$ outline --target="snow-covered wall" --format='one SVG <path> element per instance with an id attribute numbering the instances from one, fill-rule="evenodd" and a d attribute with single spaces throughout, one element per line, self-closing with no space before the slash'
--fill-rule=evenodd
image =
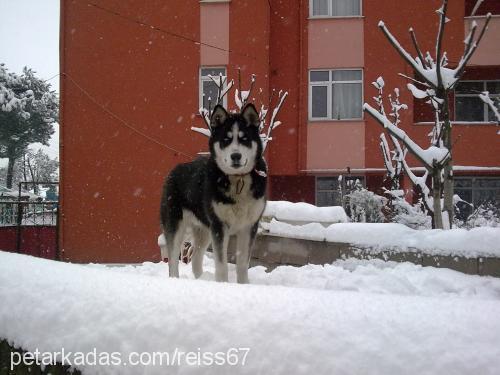
<path id="1" fill-rule="evenodd" d="M 441 230 L 414 230 L 401 224 L 391 223 L 344 223 L 332 224 L 326 228 L 317 222 L 304 225 L 292 225 L 273 219 L 270 223 L 262 223 L 267 234 L 284 237 L 313 240 L 364 246 L 370 248 L 375 252 L 390 249 L 394 251 L 411 252 L 419 251 L 431 255 L 451 255 L 469 258 L 484 257 L 500 257 L 500 228 L 481 227 L 468 230 L 463 229 Z"/>

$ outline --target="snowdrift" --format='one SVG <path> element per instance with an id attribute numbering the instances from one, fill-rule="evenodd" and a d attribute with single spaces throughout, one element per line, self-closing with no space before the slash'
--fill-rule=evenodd
<path id="1" fill-rule="evenodd" d="M 375 293 L 377 288 L 393 282 L 382 275 L 394 273 L 391 269 L 368 272 L 371 267 L 365 267 L 355 275 L 367 285 L 376 285 L 374 290 L 357 291 L 353 282 L 353 291 L 316 289 L 307 278 L 320 282 L 321 278 L 335 286 L 340 274 L 347 278 L 352 270 L 336 271 L 330 267 L 312 266 L 303 268 L 281 267 L 269 275 L 259 268 L 251 270 L 251 280 L 272 283 L 281 279 L 301 287 L 286 287 L 278 285 L 243 285 L 220 283 L 204 280 L 158 278 L 158 270 L 167 266 L 163 263 L 141 267 L 143 272 L 135 271 L 134 267 L 112 268 L 61 263 L 0 251 L 0 337 L 27 350 L 54 351 L 66 350 L 89 352 L 93 350 L 123 353 L 184 350 L 223 351 L 233 347 L 250 349 L 244 366 L 176 366 L 169 368 L 150 366 L 146 369 L 137 367 L 81 366 L 84 374 L 165 374 L 252 374 L 261 373 L 284 374 L 420 374 L 424 373 L 495 374 L 500 366 L 500 285 L 497 279 L 463 275 L 447 270 L 443 273 L 450 286 L 479 283 L 490 290 L 488 294 L 465 298 L 454 292 L 427 297 L 418 294 L 410 295 Z M 428 277 L 426 287 L 431 290 L 438 282 L 436 277 Z M 401 273 L 400 282 L 418 284 Z M 379 284 L 369 278 L 379 274 Z M 182 275 L 187 274 L 189 268 L 183 267 Z M 301 273 L 305 279 L 299 282 Z"/>

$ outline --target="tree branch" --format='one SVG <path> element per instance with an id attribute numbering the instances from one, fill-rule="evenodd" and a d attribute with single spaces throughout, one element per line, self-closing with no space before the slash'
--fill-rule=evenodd
<path id="1" fill-rule="evenodd" d="M 424 66 L 419 66 L 410 54 L 402 47 L 398 41 L 389 31 L 385 25 L 383 21 L 380 21 L 378 26 L 391 44 L 396 50 L 403 59 L 413 68 L 420 78 L 424 81 L 431 87 L 436 88 L 435 84 L 423 74 Z"/>
<path id="2" fill-rule="evenodd" d="M 443 0 L 442 7 L 437 11 L 440 15 L 440 19 L 438 32 L 436 44 L 436 63 L 437 85 L 438 88 L 442 88 L 443 84 L 441 70 L 441 55 L 442 43 L 444 32 L 446 21 L 446 16 L 447 10 L 448 0 Z"/>
<path id="3" fill-rule="evenodd" d="M 411 29 L 410 27 L 409 31 L 413 44 L 419 59 L 420 60 L 422 65 L 424 66 L 426 62 L 424 58 L 420 48 L 417 41 L 415 33 L 412 27 Z"/>
<path id="4" fill-rule="evenodd" d="M 485 23 L 478 38 L 476 42 L 474 42 L 464 54 L 461 59 L 455 71 L 454 77 L 457 78 L 457 83 L 463 74 L 465 67 L 471 58 L 473 54 L 477 48 L 483 37 L 490 21 L 492 16 L 491 13 L 487 13 Z M 472 39 L 468 42 L 472 44 Z"/>

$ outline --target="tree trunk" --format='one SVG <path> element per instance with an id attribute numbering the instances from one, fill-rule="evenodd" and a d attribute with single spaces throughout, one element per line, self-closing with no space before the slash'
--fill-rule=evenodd
<path id="1" fill-rule="evenodd" d="M 443 229 L 443 222 L 441 202 L 441 188 L 440 169 L 433 169 L 432 174 L 432 183 L 433 205 L 433 220 L 432 225 L 433 229 Z"/>
<path id="2" fill-rule="evenodd" d="M 446 92 L 444 96 L 443 109 L 443 125 L 444 129 L 443 140 L 444 145 L 449 151 L 450 155 L 450 159 L 444 167 L 443 196 L 444 206 L 443 211 L 447 212 L 448 217 L 444 225 L 445 229 L 451 229 L 454 216 L 454 206 L 453 199 L 454 193 L 453 168 L 452 149 L 453 145 L 451 137 L 452 129 L 450 118 L 448 93 Z"/>
<path id="3" fill-rule="evenodd" d="M 8 160 L 8 164 L 6 180 L 6 187 L 10 189 L 11 189 L 13 184 L 14 170 L 14 166 L 16 159 L 12 157 L 9 157 Z"/>

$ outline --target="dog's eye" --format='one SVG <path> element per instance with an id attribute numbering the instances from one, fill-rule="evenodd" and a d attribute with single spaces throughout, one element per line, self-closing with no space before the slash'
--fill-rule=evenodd
<path id="1" fill-rule="evenodd" d="M 240 138 L 242 141 L 246 141 L 248 138 L 245 136 L 244 136 Z"/>

